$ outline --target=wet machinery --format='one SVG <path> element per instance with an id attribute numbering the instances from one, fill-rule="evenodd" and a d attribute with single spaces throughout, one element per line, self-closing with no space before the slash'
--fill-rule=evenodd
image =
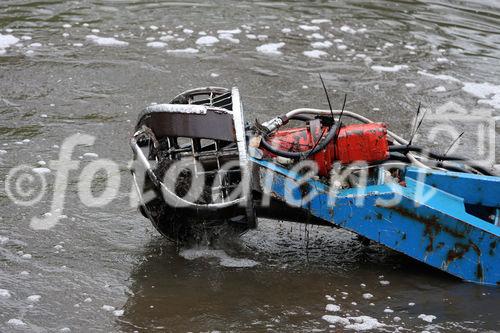
<path id="1" fill-rule="evenodd" d="M 190 90 L 175 97 L 170 103 L 150 106 L 141 113 L 130 143 L 136 159 L 132 172 L 140 198 L 140 210 L 162 234 L 177 241 L 186 241 L 202 237 L 223 237 L 226 232 L 240 233 L 257 226 L 257 217 L 333 226 L 343 228 L 464 280 L 483 284 L 500 285 L 500 179 L 482 166 L 472 164 L 458 156 L 436 154 L 414 145 L 387 129 L 386 124 L 374 122 L 356 113 L 345 110 L 296 109 L 261 124 L 245 122 L 243 108 L 238 89 L 209 87 Z M 298 122 L 302 125 L 295 128 L 288 125 Z"/>

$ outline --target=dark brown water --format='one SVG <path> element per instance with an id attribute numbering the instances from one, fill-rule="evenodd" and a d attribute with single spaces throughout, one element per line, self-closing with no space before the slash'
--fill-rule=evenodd
<path id="1" fill-rule="evenodd" d="M 127 168 L 131 154 L 127 142 L 137 113 L 150 103 L 167 101 L 179 92 L 199 85 L 239 86 L 248 118 L 264 119 L 299 106 L 326 107 L 317 74 L 321 71 L 329 86 L 338 92 L 333 101 L 340 105 L 344 91 L 349 95 L 348 107 L 374 119 L 387 121 L 394 132 L 408 133 L 418 102 L 435 109 L 450 101 L 483 112 L 486 119 L 500 116 L 500 4 L 496 1 L 300 1 L 280 2 L 220 1 L 193 3 L 157 1 L 33 1 L 5 0 L 0 2 L 0 290 L 0 332 L 52 332 L 215 331 L 282 332 L 337 331 L 368 328 L 391 332 L 491 332 L 500 331 L 500 294 L 498 289 L 463 283 L 377 245 L 363 247 L 352 234 L 336 230 L 262 220 L 257 230 L 248 233 L 238 242 L 218 248 L 187 248 L 180 251 L 162 239 L 128 202 L 132 187 Z M 71 171 L 62 220 L 51 230 L 37 231 L 30 228 L 30 219 L 50 211 L 55 170 L 46 175 L 49 190 L 38 204 L 26 208 L 13 203 L 3 188 L 9 170 L 21 163 L 36 167 L 57 158 L 62 140 L 77 132 L 96 136 L 96 143 L 89 147 L 78 146 L 72 158 L 81 162 L 77 171 Z M 86 153 L 96 153 L 120 164 L 121 187 L 118 196 L 103 208 L 87 208 L 78 197 L 78 176 L 91 159 Z M 284 43 L 278 55 L 261 52 L 257 48 L 270 43 Z M 212 45 L 196 44 L 201 31 L 220 40 Z M 344 323 L 329 324 L 324 315 L 344 317 Z M 444 150 L 450 139 L 431 143 Z M 339 305 L 338 312 L 327 311 L 327 304 Z M 421 314 L 435 316 L 431 323 L 423 320 Z M 242 30 L 221 36 L 218 30 Z M 94 36 L 115 38 L 107 41 Z"/>

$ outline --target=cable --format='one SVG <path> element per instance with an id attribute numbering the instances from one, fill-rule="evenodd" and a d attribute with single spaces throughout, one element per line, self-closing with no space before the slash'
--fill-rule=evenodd
<path id="1" fill-rule="evenodd" d="M 389 151 L 392 152 L 407 152 L 411 151 L 415 152 L 422 153 L 434 159 L 445 161 L 466 161 L 467 159 L 463 157 L 451 155 L 442 155 L 434 153 L 422 147 L 410 145 L 411 146 L 403 146 L 395 145 L 389 147 Z"/>

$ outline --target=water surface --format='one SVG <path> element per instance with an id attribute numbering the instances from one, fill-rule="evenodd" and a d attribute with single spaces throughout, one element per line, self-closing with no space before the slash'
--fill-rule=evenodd
<path id="1" fill-rule="evenodd" d="M 317 74 L 323 72 L 336 106 L 340 107 L 344 92 L 348 94 L 348 108 L 389 124 L 391 129 L 407 136 L 419 101 L 432 110 L 452 100 L 467 109 L 479 110 L 486 120 L 500 115 L 500 4 L 495 1 L 259 1 L 170 2 L 166 1 L 31 1 L 7 0 L 0 2 L 0 144 L 0 186 L 11 168 L 24 163 L 34 167 L 57 158 L 62 140 L 75 133 L 92 134 L 98 139 L 92 147 L 78 147 L 72 157 L 80 162 L 79 170 L 71 172 L 62 221 L 50 231 L 35 231 L 29 227 L 31 216 L 40 216 L 50 210 L 51 192 L 33 207 L 17 206 L 0 189 L 0 289 L 8 290 L 10 297 L 0 297 L 0 331 L 66 332 L 205 331 L 341 331 L 344 326 L 323 320 L 323 315 L 350 317 L 354 328 L 379 326 L 382 331 L 420 332 L 497 331 L 500 326 L 498 312 L 500 295 L 497 289 L 464 283 L 377 245 L 365 247 L 351 234 L 337 230 L 264 220 L 237 243 L 216 249 L 200 248 L 179 249 L 159 237 L 150 225 L 128 202 L 132 186 L 126 167 L 132 154 L 126 144 L 138 112 L 151 103 L 164 102 L 185 89 L 206 85 L 239 86 L 248 119 L 265 119 L 296 107 L 327 107 Z M 86 208 L 78 197 L 77 181 L 82 168 L 90 162 L 84 153 L 96 153 L 120 164 L 121 187 L 118 198 L 102 208 Z M 438 149 L 446 149 L 452 138 L 444 138 L 431 143 Z M 200 45 L 202 36 L 218 37 L 219 43 Z M 326 311 L 328 303 L 341 306 L 338 312 Z M 257 50 L 272 50 L 275 43 L 282 43 L 276 54 Z M 418 317 L 423 314 L 437 317 L 430 323 Z M 458 147 L 463 152 L 473 154 L 465 142 Z M 47 175 L 49 185 L 54 182 L 55 171 Z M 426 141 L 425 125 L 418 140 Z"/>

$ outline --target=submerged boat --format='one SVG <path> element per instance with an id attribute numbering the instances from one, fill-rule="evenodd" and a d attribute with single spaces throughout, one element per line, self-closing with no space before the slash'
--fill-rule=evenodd
<path id="1" fill-rule="evenodd" d="M 238 88 L 207 87 L 184 91 L 167 104 L 152 105 L 141 112 L 130 142 L 136 160 L 132 172 L 140 198 L 140 210 L 164 236 L 179 242 L 208 238 L 213 239 L 255 228 L 259 217 L 344 228 L 359 235 L 362 239 L 376 242 L 464 280 L 483 284 L 500 285 L 500 253 L 498 249 L 500 232 L 500 178 L 483 166 L 477 165 L 458 156 L 437 154 L 415 145 L 387 129 L 387 124 L 373 122 L 359 114 L 345 110 L 303 108 L 294 110 L 263 123 L 246 121 Z M 286 124 L 300 122 L 302 126 L 291 127 Z M 343 124 L 346 118 L 356 123 Z"/>

